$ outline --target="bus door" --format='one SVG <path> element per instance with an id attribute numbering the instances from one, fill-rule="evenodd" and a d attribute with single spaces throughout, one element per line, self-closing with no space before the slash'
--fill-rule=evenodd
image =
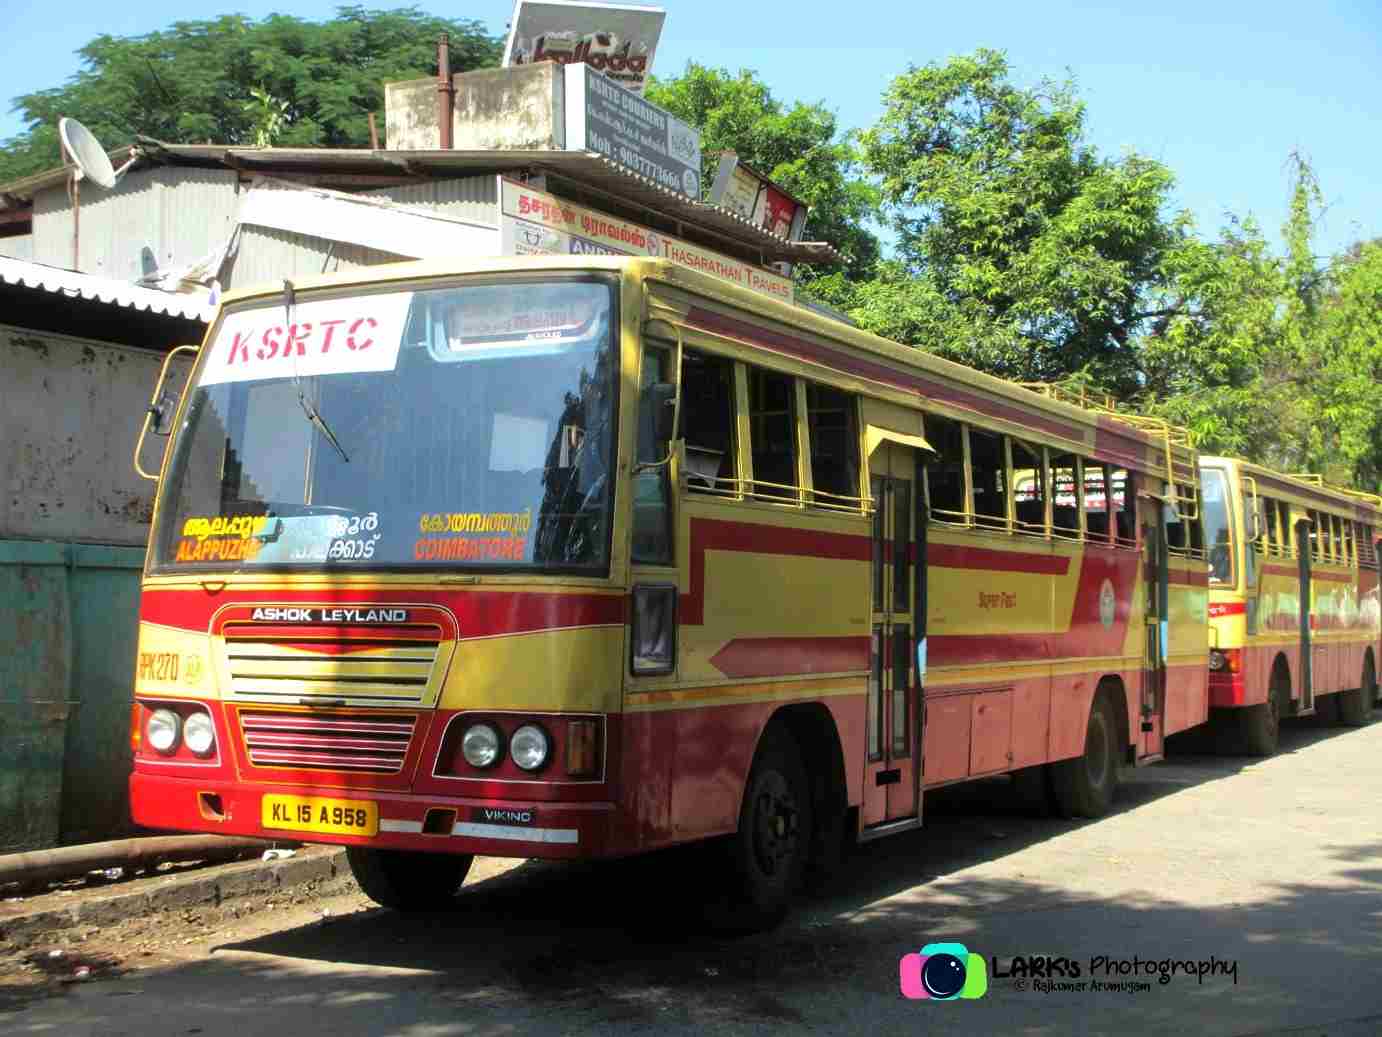
<path id="1" fill-rule="evenodd" d="M 871 492 L 874 502 L 872 561 L 871 652 L 867 702 L 867 745 L 861 823 L 864 828 L 920 818 L 921 700 L 918 665 L 918 616 L 924 624 L 924 599 L 925 525 L 920 516 L 917 451 L 886 441 L 878 446 L 870 459 Z"/>
<path id="2" fill-rule="evenodd" d="M 1163 754 L 1169 626 L 1169 561 L 1166 528 L 1166 510 L 1170 505 L 1154 497 L 1141 497 L 1144 570 L 1144 583 L 1146 590 L 1144 659 L 1140 715 L 1139 760 L 1160 758 Z"/>
<path id="3" fill-rule="evenodd" d="M 1311 539 L 1312 521 L 1308 516 L 1300 516 L 1296 523 L 1296 541 L 1298 557 L 1298 582 L 1300 661 L 1300 684 L 1297 714 L 1313 713 L 1314 707 L 1313 672 L 1313 642 L 1311 626 L 1313 606 L 1312 598 Z"/>

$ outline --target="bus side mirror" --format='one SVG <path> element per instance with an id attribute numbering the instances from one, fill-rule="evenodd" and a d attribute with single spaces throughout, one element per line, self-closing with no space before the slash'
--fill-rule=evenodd
<path id="1" fill-rule="evenodd" d="M 171 434 L 174 419 L 182 394 L 169 388 L 170 367 L 175 357 L 190 353 L 193 364 L 200 347 L 192 346 L 179 346 L 170 351 L 165 357 L 136 441 L 133 460 L 136 473 L 142 477 L 154 481 L 158 480 L 158 474 L 145 470 L 141 463 L 142 450 L 147 435 L 150 431 L 162 438 Z M 186 377 L 190 377 L 190 370 Z"/>
<path id="2" fill-rule="evenodd" d="M 672 383 L 657 383 L 650 387 L 655 417 L 655 438 L 657 442 L 670 442 L 676 435 L 676 389 Z"/>

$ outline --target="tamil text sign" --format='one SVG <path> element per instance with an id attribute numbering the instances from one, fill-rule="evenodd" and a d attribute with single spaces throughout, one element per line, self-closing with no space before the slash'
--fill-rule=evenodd
<path id="1" fill-rule="evenodd" d="M 665 259 L 784 301 L 793 301 L 792 280 L 773 272 L 625 220 L 611 217 L 505 179 L 502 183 L 502 217 L 501 236 L 505 255 L 591 254 L 634 255 Z"/>

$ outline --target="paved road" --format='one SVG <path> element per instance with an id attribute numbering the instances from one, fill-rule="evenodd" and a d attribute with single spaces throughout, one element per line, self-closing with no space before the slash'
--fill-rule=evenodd
<path id="1" fill-rule="evenodd" d="M 687 852 L 599 867 L 485 863 L 468 885 L 460 912 L 428 920 L 408 920 L 371 908 L 353 891 L 310 904 L 283 904 L 207 931 L 188 922 L 188 944 L 178 943 L 180 919 L 168 919 L 163 936 L 175 944 L 124 977 L 65 987 L 67 993 L 0 1015 L 0 1029 L 12 1035 L 322 1035 L 391 1034 L 406 1037 L 524 1033 L 767 1033 L 785 1029 L 840 1033 L 1182 1033 L 1341 1035 L 1382 1034 L 1382 837 L 1375 806 L 1382 781 L 1382 721 L 1360 730 L 1288 728 L 1282 755 L 1262 762 L 1184 755 L 1128 776 L 1117 814 L 1092 824 L 1028 817 L 1012 801 L 1006 782 L 963 786 L 933 805 L 926 830 L 860 850 L 830 892 L 806 904 L 778 932 L 736 941 L 708 936 L 695 925 L 700 860 Z M 958 940 L 1007 969 L 1016 955 L 1076 959 L 1087 984 L 1090 957 L 1193 960 L 1213 957 L 1236 964 L 1236 975 L 1150 981 L 1147 991 L 1043 991 L 995 977 L 982 1000 L 937 1004 L 902 1000 L 897 987 L 899 957 L 935 940 Z M 137 946 L 112 932 L 107 950 L 117 962 Z"/>

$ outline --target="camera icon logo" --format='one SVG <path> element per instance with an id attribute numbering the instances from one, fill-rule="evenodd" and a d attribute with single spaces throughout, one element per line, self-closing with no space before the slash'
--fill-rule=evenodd
<path id="1" fill-rule="evenodd" d="M 900 989 L 903 996 L 909 999 L 951 1000 L 981 998 L 987 991 L 987 972 L 985 959 L 980 955 L 969 952 L 965 945 L 952 942 L 926 944 L 920 952 L 904 955 L 900 960 Z"/>

